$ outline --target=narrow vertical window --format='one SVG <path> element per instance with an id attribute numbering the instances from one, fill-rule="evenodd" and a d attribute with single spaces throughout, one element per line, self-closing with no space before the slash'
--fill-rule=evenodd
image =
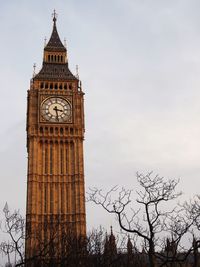
<path id="1" fill-rule="evenodd" d="M 71 195 L 72 213 L 74 213 L 76 209 L 76 198 L 75 187 L 76 189 L 75 180 L 75 157 L 74 144 L 72 141 L 70 144 L 70 153 L 71 169 L 71 178 L 72 182 L 71 187 Z"/>
<path id="2" fill-rule="evenodd" d="M 44 212 L 47 213 L 48 207 L 48 202 L 47 204 L 48 198 L 48 193 L 47 184 L 45 184 L 44 193 Z"/>
<path id="3" fill-rule="evenodd" d="M 42 202 L 43 204 L 42 199 L 42 185 L 43 184 L 39 183 L 39 211 L 41 215 L 42 213 Z"/>
<path id="4" fill-rule="evenodd" d="M 48 146 L 46 142 L 45 144 L 45 156 L 44 154 L 45 160 L 45 174 L 48 174 Z"/>
<path id="5" fill-rule="evenodd" d="M 60 153 L 60 173 L 63 174 L 63 149 L 61 146 Z M 62 144 L 61 143 L 61 145 L 62 145 Z"/>
<path id="6" fill-rule="evenodd" d="M 53 174 L 53 145 L 54 144 L 50 143 L 50 174 Z"/>
<path id="7" fill-rule="evenodd" d="M 75 157 L 74 153 L 75 155 L 74 150 L 74 144 L 72 141 L 70 144 L 70 153 L 71 167 L 71 174 L 74 175 L 75 169 Z"/>
<path id="8" fill-rule="evenodd" d="M 76 173 L 79 173 L 79 144 L 77 141 L 76 148 L 76 171 L 77 169 Z"/>
<path id="9" fill-rule="evenodd" d="M 43 165 L 44 159 L 43 161 L 44 157 L 44 150 L 43 143 L 44 142 L 40 141 L 40 156 L 39 158 L 40 162 L 39 160 L 40 164 L 40 173 L 42 176 L 43 172 Z"/>
<path id="10" fill-rule="evenodd" d="M 66 199 L 65 197 L 66 201 L 66 211 L 68 214 L 69 210 L 69 206 L 70 200 L 68 198 L 69 194 L 68 193 L 68 186 L 67 183 L 65 187 L 66 193 Z"/>
<path id="11" fill-rule="evenodd" d="M 68 174 L 68 150 L 66 146 L 65 153 L 65 158 L 66 170 L 66 174 Z M 67 147 L 67 144 L 66 145 Z"/>

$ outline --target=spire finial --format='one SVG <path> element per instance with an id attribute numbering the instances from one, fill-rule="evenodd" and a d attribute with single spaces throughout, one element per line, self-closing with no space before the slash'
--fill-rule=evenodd
<path id="1" fill-rule="evenodd" d="M 64 40 L 64 45 L 66 49 L 67 47 L 66 37 Z"/>
<path id="2" fill-rule="evenodd" d="M 57 19 L 58 13 L 57 15 L 55 8 L 52 14 L 54 24 L 55 23 Z"/>
<path id="3" fill-rule="evenodd" d="M 76 76 L 79 81 L 79 68 L 77 64 L 76 66 Z"/>
<path id="4" fill-rule="evenodd" d="M 111 236 L 113 233 L 113 229 L 112 224 L 110 227 L 111 231 Z"/>
<path id="5" fill-rule="evenodd" d="M 35 77 L 36 73 L 36 63 L 34 63 L 33 68 L 33 79 Z"/>
<path id="6" fill-rule="evenodd" d="M 44 43 L 44 48 L 46 46 L 47 42 L 47 38 L 45 36 Z"/>
<path id="7" fill-rule="evenodd" d="M 6 201 L 3 211 L 6 215 L 9 213 L 9 208 L 7 202 Z"/>

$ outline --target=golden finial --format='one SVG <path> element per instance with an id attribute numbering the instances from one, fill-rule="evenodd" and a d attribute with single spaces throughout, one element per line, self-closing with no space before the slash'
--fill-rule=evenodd
<path id="1" fill-rule="evenodd" d="M 55 8 L 52 14 L 54 24 L 55 23 L 57 19 L 58 13 L 57 15 Z"/>

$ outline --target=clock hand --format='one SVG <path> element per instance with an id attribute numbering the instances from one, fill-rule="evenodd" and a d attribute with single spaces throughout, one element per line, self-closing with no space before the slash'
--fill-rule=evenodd
<path id="1" fill-rule="evenodd" d="M 63 110 L 57 109 L 57 111 L 62 112 L 63 112 Z"/>
<path id="2" fill-rule="evenodd" d="M 56 120 L 59 121 L 58 113 L 58 109 L 56 105 L 53 109 L 54 111 L 55 109 L 56 115 Z"/>
<path id="3" fill-rule="evenodd" d="M 56 105 L 53 109 L 54 110 L 57 112 L 57 111 L 62 112 L 64 111 L 59 109 L 58 109 Z"/>

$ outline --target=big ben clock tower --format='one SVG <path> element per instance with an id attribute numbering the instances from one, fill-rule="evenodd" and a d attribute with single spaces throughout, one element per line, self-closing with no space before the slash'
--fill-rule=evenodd
<path id="1" fill-rule="evenodd" d="M 84 128 L 84 115 L 83 98 L 84 94 L 82 91 L 79 78 L 73 75 L 68 67 L 68 60 L 66 47 L 62 44 L 57 31 L 56 23 L 57 17 L 54 11 L 53 18 L 53 30 L 50 38 L 44 49 L 43 65 L 39 73 L 35 75 L 31 81 L 31 85 L 28 91 L 27 118 L 27 139 L 28 161 L 27 190 L 26 231 L 26 261 L 44 250 L 46 244 L 55 236 L 60 248 L 62 242 L 60 241 L 58 231 L 62 236 L 70 233 L 77 237 L 86 235 L 85 197 L 84 182 L 83 150 Z"/>

